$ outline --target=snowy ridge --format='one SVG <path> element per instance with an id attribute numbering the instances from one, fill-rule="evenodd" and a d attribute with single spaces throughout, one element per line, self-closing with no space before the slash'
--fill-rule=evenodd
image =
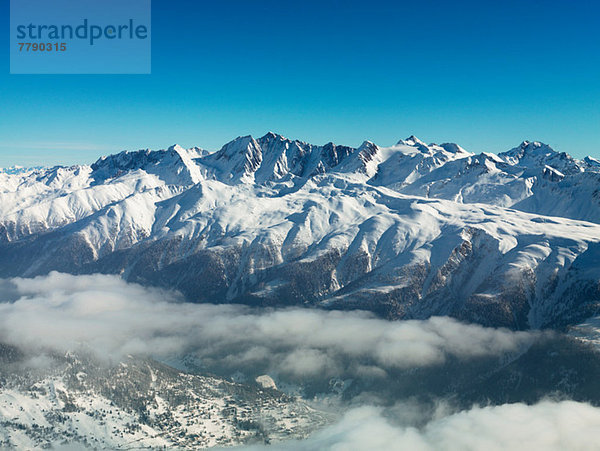
<path id="1" fill-rule="evenodd" d="M 214 153 L 174 146 L 162 151 L 141 150 L 103 157 L 91 166 L 60 167 L 0 175 L 0 276 L 31 276 L 52 271 L 117 273 L 132 281 L 178 288 L 192 301 L 241 302 L 263 305 L 313 304 L 333 308 L 364 308 L 392 318 L 424 318 L 433 315 L 449 315 L 488 325 L 520 328 L 567 325 L 591 315 L 600 304 L 600 164 L 592 158 L 578 160 L 538 142 L 526 142 L 504 154 L 470 153 L 455 144 L 427 144 L 412 136 L 388 148 L 366 141 L 358 148 L 329 144 L 318 146 L 269 133 L 261 138 L 239 137 Z"/>

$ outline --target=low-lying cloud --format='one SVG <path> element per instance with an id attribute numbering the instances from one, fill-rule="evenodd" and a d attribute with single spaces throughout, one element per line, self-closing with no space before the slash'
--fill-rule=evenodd
<path id="1" fill-rule="evenodd" d="M 449 356 L 468 358 L 514 352 L 529 344 L 534 334 L 464 324 L 452 319 L 440 317 L 422 321 L 385 321 L 363 312 L 345 312 L 308 309 L 258 310 L 241 306 L 180 303 L 177 294 L 130 284 L 115 276 L 99 275 L 75 276 L 55 273 L 46 276 L 29 279 L 11 279 L 11 297 L 0 304 L 0 341 L 33 350 L 42 348 L 65 352 L 85 346 L 102 356 L 117 359 L 129 354 L 154 356 L 160 358 L 193 353 L 204 363 L 235 366 L 252 365 L 283 374 L 301 377 L 336 375 L 348 371 L 348 365 L 353 365 L 352 371 L 373 375 L 387 368 L 405 368 L 439 364 Z"/>
<path id="2" fill-rule="evenodd" d="M 484 450 L 539 451 L 566 450 L 587 450 L 598 449 L 597 432 L 600 428 L 600 410 L 587 404 L 570 401 L 557 402 L 544 401 L 532 406 L 519 403 L 483 408 L 479 407 L 434 419 L 422 428 L 418 428 L 396 424 L 394 419 L 389 417 L 383 409 L 367 406 L 356 408 L 349 411 L 337 423 L 326 428 L 305 440 L 277 444 L 278 449 L 290 451 L 327 450 L 361 451 L 366 450 L 399 450 L 430 451 L 442 449 L 447 451 Z M 264 446 L 244 447 L 248 451 L 266 450 Z"/>
<path id="3" fill-rule="evenodd" d="M 539 332 L 519 332 L 481 327 L 441 317 L 420 321 L 386 321 L 364 312 L 345 312 L 295 308 L 275 310 L 250 308 L 237 305 L 185 304 L 177 294 L 127 283 L 118 277 L 102 275 L 76 276 L 52 273 L 43 277 L 0 281 L 0 343 L 13 345 L 35 356 L 41 366 L 46 352 L 91 351 L 98 357 L 115 361 L 131 354 L 167 360 L 192 355 L 206 368 L 224 368 L 232 374 L 235 370 L 280 375 L 293 381 L 324 380 L 334 376 L 374 379 L 382 386 L 397 379 L 397 371 L 436 366 L 452 359 L 464 360 L 482 358 L 499 358 L 497 367 L 527 350 L 539 336 Z M 337 422 L 303 440 L 276 444 L 279 450 L 357 450 L 374 449 L 397 450 L 509 450 L 593 449 L 597 447 L 596 432 L 600 427 L 600 410 L 584 403 L 543 401 L 535 405 L 509 404 L 457 411 L 444 401 L 434 400 L 436 407 L 400 396 L 380 404 L 367 389 L 342 408 L 348 409 Z M 262 450 L 260 446 L 248 449 Z"/>

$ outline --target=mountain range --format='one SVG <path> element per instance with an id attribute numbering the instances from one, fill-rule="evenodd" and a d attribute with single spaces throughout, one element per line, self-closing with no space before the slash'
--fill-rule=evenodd
<path id="1" fill-rule="evenodd" d="M 595 314 L 600 304 L 600 161 L 593 158 L 575 159 L 544 144 L 529 141 L 500 154 L 468 152 L 455 143 L 427 144 L 412 136 L 388 148 L 366 141 L 357 148 L 330 143 L 319 146 L 269 133 L 261 138 L 239 137 L 215 152 L 177 146 L 158 151 L 142 150 L 103 157 L 91 165 L 31 169 L 15 168 L 0 171 L 0 277 L 33 277 L 55 271 L 77 274 L 101 273 L 119 274 L 127 281 L 179 290 L 191 302 L 240 303 L 262 306 L 313 306 L 331 309 L 364 309 L 390 319 L 421 319 L 442 314 L 489 326 L 520 329 L 570 326 Z"/>

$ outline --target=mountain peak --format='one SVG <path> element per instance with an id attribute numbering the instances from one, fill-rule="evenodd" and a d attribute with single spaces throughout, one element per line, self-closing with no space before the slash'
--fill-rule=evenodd
<path id="1" fill-rule="evenodd" d="M 406 144 L 413 145 L 419 144 L 424 145 L 426 145 L 426 144 L 414 135 L 412 135 L 402 141 Z"/>
<path id="2" fill-rule="evenodd" d="M 538 141 L 530 141 L 526 140 L 521 143 L 520 148 L 522 148 L 529 151 L 541 148 L 545 148 L 552 149 L 547 145 Z"/>
<path id="3" fill-rule="evenodd" d="M 556 151 L 546 144 L 536 141 L 531 141 L 525 140 L 518 146 L 506 152 L 500 153 L 499 156 L 509 159 L 511 162 L 515 163 L 526 157 L 549 157 L 557 153 Z"/>
<path id="4" fill-rule="evenodd" d="M 226 147 L 232 144 L 239 143 L 249 143 L 253 141 L 254 141 L 254 139 L 252 135 L 241 135 L 243 136 L 239 136 L 223 146 Z"/>
<path id="5" fill-rule="evenodd" d="M 182 151 L 187 151 L 183 147 L 178 144 L 175 144 L 171 146 L 166 150 L 171 151 L 179 152 Z"/>
<path id="6" fill-rule="evenodd" d="M 443 143 L 439 145 L 446 151 L 454 154 L 463 153 L 469 153 L 463 148 L 455 143 Z"/>
<path id="7" fill-rule="evenodd" d="M 359 151 L 364 149 L 371 148 L 377 148 L 378 146 L 371 141 L 367 140 L 365 140 L 361 145 L 358 149 Z"/>
<path id="8" fill-rule="evenodd" d="M 235 154 L 246 153 L 251 148 L 259 148 L 258 144 L 254 138 L 250 135 L 246 135 L 244 136 L 240 136 L 225 144 L 217 153 L 217 159 L 223 158 L 228 159 L 232 158 Z"/>
<path id="9" fill-rule="evenodd" d="M 430 150 L 428 146 L 422 141 L 420 139 L 413 135 L 412 135 L 407 138 L 403 140 L 398 141 L 397 145 L 403 145 L 407 146 L 414 147 L 420 150 L 420 151 L 427 152 Z"/>
<path id="10" fill-rule="evenodd" d="M 279 134 L 270 131 L 261 137 L 258 141 L 264 141 L 283 140 L 287 140 L 285 137 Z"/>
<path id="11" fill-rule="evenodd" d="M 187 151 L 180 146 L 174 145 L 165 150 L 153 151 L 149 149 L 144 149 L 136 151 L 124 151 L 115 155 L 103 156 L 91 165 L 96 182 L 114 178 L 130 171 L 141 170 L 149 174 L 155 174 L 169 185 L 191 185 L 197 183 L 200 178 L 198 170 Z"/>
<path id="12" fill-rule="evenodd" d="M 217 167 L 231 179 L 237 181 L 242 179 L 250 181 L 253 177 L 254 172 L 258 169 L 262 161 L 262 153 L 260 144 L 250 135 L 238 137 L 226 144 L 216 153 L 208 157 L 214 157 Z"/>

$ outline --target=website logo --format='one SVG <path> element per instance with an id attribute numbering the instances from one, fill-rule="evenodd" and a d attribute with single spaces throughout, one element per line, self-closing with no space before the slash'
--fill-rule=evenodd
<path id="1" fill-rule="evenodd" d="M 149 74 L 151 70 L 151 0 L 10 0 L 10 66 L 12 74 Z"/>

